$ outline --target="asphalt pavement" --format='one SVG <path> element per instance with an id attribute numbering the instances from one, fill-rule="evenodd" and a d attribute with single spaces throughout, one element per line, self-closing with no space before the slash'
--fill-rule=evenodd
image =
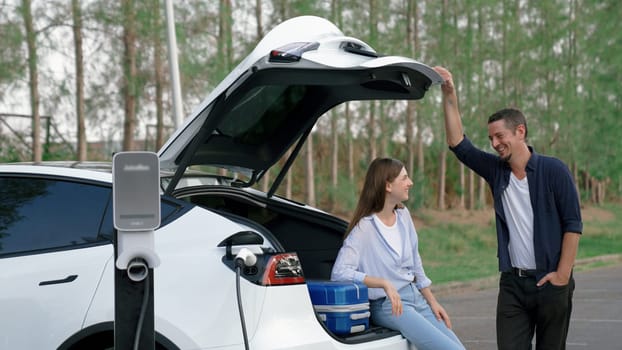
<path id="1" fill-rule="evenodd" d="M 573 302 L 573 309 L 566 350 L 585 350 L 589 349 L 616 350 L 622 350 L 622 261 L 616 261 L 614 265 L 590 269 L 582 271 L 575 271 L 574 275 L 576 284 Z M 435 294 L 441 303 L 450 315 L 454 330 L 468 350 L 496 350 L 495 314 L 498 288 L 496 279 L 482 281 L 480 287 L 472 285 L 468 288 L 445 290 Z"/>

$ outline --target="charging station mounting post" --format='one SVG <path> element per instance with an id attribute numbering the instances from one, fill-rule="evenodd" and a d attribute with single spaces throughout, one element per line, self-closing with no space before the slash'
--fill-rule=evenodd
<path id="1" fill-rule="evenodd" d="M 120 152 L 113 155 L 113 210 L 115 233 L 114 241 L 115 257 L 115 288 L 114 343 L 115 349 L 128 349 L 153 350 L 155 346 L 154 303 L 154 276 L 153 269 L 159 265 L 160 261 L 154 250 L 154 232 L 160 225 L 160 192 L 159 159 L 154 152 Z"/>

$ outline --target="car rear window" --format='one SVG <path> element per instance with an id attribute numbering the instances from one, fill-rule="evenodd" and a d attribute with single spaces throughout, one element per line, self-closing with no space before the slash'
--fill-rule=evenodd
<path id="1" fill-rule="evenodd" d="M 221 134 L 234 138 L 239 142 L 254 145 L 260 145 L 274 137 L 276 133 L 283 128 L 283 123 L 287 123 L 291 116 L 292 111 L 296 108 L 305 96 L 306 92 L 306 86 L 290 86 L 271 85 L 255 87 L 240 99 L 240 103 L 236 104 L 234 108 L 227 113 L 218 129 Z"/>

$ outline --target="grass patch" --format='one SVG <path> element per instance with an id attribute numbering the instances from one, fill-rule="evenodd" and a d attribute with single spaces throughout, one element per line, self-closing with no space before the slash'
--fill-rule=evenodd
<path id="1" fill-rule="evenodd" d="M 498 275 L 497 244 L 494 221 L 486 225 L 460 224 L 442 222 L 418 228 L 419 242 L 419 247 L 426 273 L 431 280 L 436 284 L 465 281 Z M 618 203 L 604 206 L 584 209 L 583 219 L 584 231 L 580 241 L 577 259 L 584 259 L 613 254 L 620 254 L 622 250 L 622 204 Z M 581 270 L 603 266 L 612 262 L 596 262 L 580 266 Z"/>
<path id="2" fill-rule="evenodd" d="M 611 254 L 618 254 L 622 252 L 622 235 L 621 231 L 622 223 L 622 203 L 605 205 L 597 208 L 600 215 L 587 216 L 584 220 L 584 230 L 579 245 L 578 258 L 588 258 Z M 602 215 L 607 212 L 611 215 Z"/>
<path id="3" fill-rule="evenodd" d="M 438 224 L 440 225 L 427 227 L 418 231 L 419 237 L 420 252 L 427 275 L 436 283 L 456 282 L 470 280 L 493 275 L 497 273 L 496 244 L 496 234 L 493 226 L 482 227 L 477 225 L 465 225 L 461 226 L 450 224 Z"/>
<path id="4" fill-rule="evenodd" d="M 621 263 L 619 259 L 606 259 L 608 260 L 603 260 L 577 265 L 574 270 L 575 272 L 580 271 L 584 271 L 596 268 L 597 268 L 610 266 Z"/>

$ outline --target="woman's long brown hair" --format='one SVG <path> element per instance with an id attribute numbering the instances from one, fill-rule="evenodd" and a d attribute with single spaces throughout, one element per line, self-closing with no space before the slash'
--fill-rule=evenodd
<path id="1" fill-rule="evenodd" d="M 390 158 L 375 158 L 370 165 L 366 174 L 365 180 L 356 209 L 344 236 L 344 240 L 363 217 L 379 212 L 383 209 L 386 195 L 386 184 L 393 181 L 400 173 L 404 166 L 402 162 L 398 160 Z"/>

